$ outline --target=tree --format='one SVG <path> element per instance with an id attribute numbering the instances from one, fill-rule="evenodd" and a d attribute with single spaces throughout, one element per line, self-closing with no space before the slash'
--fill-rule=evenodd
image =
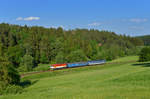
<path id="1" fill-rule="evenodd" d="M 43 53 L 45 52 L 41 53 L 40 62 L 44 64 L 47 63 L 45 64 L 49 63 L 49 62 L 48 58 L 47 58 L 45 53 Z"/>
<path id="2" fill-rule="evenodd" d="M 63 52 L 59 52 L 55 58 L 55 62 L 58 63 L 65 63 L 66 61 L 66 57 L 64 56 L 66 56 Z"/>
<path id="3" fill-rule="evenodd" d="M 8 47 L 8 49 L 6 54 L 9 60 L 10 61 L 16 66 L 14 67 L 18 67 L 21 60 L 21 58 L 24 54 L 24 53 L 20 46 L 15 46 L 11 47 Z"/>
<path id="4" fill-rule="evenodd" d="M 6 88 L 6 86 L 10 84 L 13 85 L 14 84 L 15 85 L 19 84 L 20 80 L 20 75 L 19 74 L 12 65 L 11 62 L 9 62 L 7 58 L 3 57 L 0 57 L 0 90 L 4 90 L 2 89 Z"/>
<path id="5" fill-rule="evenodd" d="M 82 50 L 75 50 L 77 51 L 72 51 L 67 57 L 67 61 L 70 62 L 74 62 L 87 61 L 88 59 L 85 55 Z"/>
<path id="6" fill-rule="evenodd" d="M 20 69 L 23 71 L 31 71 L 32 70 L 34 66 L 33 61 L 33 57 L 29 55 L 25 54 L 27 55 L 23 55 L 25 56 L 21 59 Z"/>
<path id="7" fill-rule="evenodd" d="M 146 61 L 150 61 L 150 47 L 144 47 L 141 51 L 139 57 L 139 61 L 142 62 Z"/>

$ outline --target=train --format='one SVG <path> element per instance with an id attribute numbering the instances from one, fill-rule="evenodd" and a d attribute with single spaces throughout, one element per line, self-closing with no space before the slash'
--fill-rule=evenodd
<path id="1" fill-rule="evenodd" d="M 68 68 L 81 67 L 94 65 L 98 65 L 106 63 L 106 60 L 96 60 L 94 61 L 80 62 L 70 63 L 56 64 L 52 64 L 50 67 L 50 69 L 54 70 L 59 69 Z"/>

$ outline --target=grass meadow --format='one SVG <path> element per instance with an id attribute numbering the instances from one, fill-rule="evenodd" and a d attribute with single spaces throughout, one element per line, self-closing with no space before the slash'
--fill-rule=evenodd
<path id="1" fill-rule="evenodd" d="M 52 72 L 46 72 L 39 74 L 35 74 L 22 78 L 22 81 L 27 80 L 31 80 L 32 84 L 24 89 L 24 92 L 20 94 L 16 94 L 16 95 L 12 94 L 1 96 L 0 95 L 0 99 L 149 99 L 150 95 L 150 64 L 149 62 L 145 63 L 133 62 L 139 59 L 138 58 L 137 56 L 129 56 L 131 57 L 120 58 L 116 60 L 112 61 L 113 62 L 118 62 L 115 64 L 107 64 L 94 66 L 90 66 L 79 68 L 73 68 L 69 69 L 59 70 Z M 127 62 L 129 61 L 134 61 L 132 62 Z"/>

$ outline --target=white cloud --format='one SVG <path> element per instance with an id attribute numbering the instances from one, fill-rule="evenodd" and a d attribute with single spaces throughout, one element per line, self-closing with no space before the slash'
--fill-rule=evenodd
<path id="1" fill-rule="evenodd" d="M 131 26 L 130 29 L 141 30 L 145 29 L 143 28 L 145 27 L 135 26 Z"/>
<path id="2" fill-rule="evenodd" d="M 131 22 L 139 23 L 143 22 L 147 22 L 149 20 L 147 19 L 138 18 L 134 18 L 129 20 Z"/>
<path id="3" fill-rule="evenodd" d="M 41 18 L 39 17 L 31 17 L 33 16 L 24 18 L 20 17 L 16 18 L 17 21 L 22 21 L 20 20 L 28 21 L 39 20 Z"/>
<path id="4" fill-rule="evenodd" d="M 98 22 L 93 22 L 95 23 L 88 24 L 88 26 L 100 26 L 102 24 Z"/>
<path id="5" fill-rule="evenodd" d="M 39 17 L 28 17 L 23 19 L 26 21 L 38 20 L 41 18 Z"/>
<path id="6" fill-rule="evenodd" d="M 16 18 L 17 21 L 23 20 L 23 18 L 21 17 Z"/>

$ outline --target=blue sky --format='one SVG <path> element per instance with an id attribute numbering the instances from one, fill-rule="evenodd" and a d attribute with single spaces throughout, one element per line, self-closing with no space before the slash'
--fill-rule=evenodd
<path id="1" fill-rule="evenodd" d="M 146 35 L 150 34 L 150 4 L 150 0 L 1 0 L 0 3 L 0 23 L 4 22 L 12 24 L 17 24 L 22 25 L 26 24 L 31 26 L 34 25 L 42 26 L 47 27 L 56 27 L 60 26 L 64 28 L 64 29 L 85 28 L 89 29 L 92 28 L 102 30 L 107 30 L 115 32 L 118 34 L 124 34 L 133 36 L 142 35 Z"/>

